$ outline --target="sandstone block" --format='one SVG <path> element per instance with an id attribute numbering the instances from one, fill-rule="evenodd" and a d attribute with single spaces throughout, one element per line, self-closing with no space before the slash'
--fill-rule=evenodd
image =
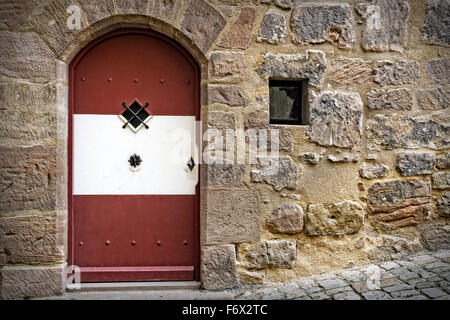
<path id="1" fill-rule="evenodd" d="M 234 22 L 222 35 L 218 40 L 217 45 L 222 47 L 236 49 L 245 49 L 249 47 L 251 39 L 256 12 L 255 8 L 251 7 L 243 7 L 240 11 L 238 18 Z"/>
<path id="2" fill-rule="evenodd" d="M 431 211 L 431 186 L 428 182 L 418 179 L 413 179 L 409 180 L 397 180 L 386 182 L 378 182 L 373 184 L 368 191 L 368 206 L 374 220 L 375 221 L 394 229 L 407 226 L 416 225 L 422 222 L 427 218 Z"/>
<path id="3" fill-rule="evenodd" d="M 6 259 L 5 263 L 12 264 L 40 264 L 60 262 L 64 259 L 64 253 L 61 247 L 62 243 L 58 243 L 57 238 L 57 233 L 60 232 L 56 216 L 52 214 L 39 215 L 35 214 L 20 216 L 9 216 L 0 218 L 0 252 L 3 251 L 6 255 Z"/>
<path id="4" fill-rule="evenodd" d="M 346 93 L 337 91 L 333 92 L 329 91 L 324 91 L 319 94 L 313 94 L 310 99 L 310 124 L 306 132 L 311 141 L 323 146 L 332 146 L 346 148 L 351 148 L 358 144 L 361 140 L 362 126 L 362 117 L 363 103 L 358 93 Z"/>
<path id="5" fill-rule="evenodd" d="M 208 104 L 219 103 L 228 105 L 232 107 L 236 107 L 240 106 L 243 107 L 247 106 L 248 100 L 244 96 L 240 90 L 238 86 L 232 85 L 208 85 Z"/>
<path id="6" fill-rule="evenodd" d="M 273 268 L 292 268 L 295 262 L 296 252 L 296 239 L 281 239 L 279 240 L 273 240 L 265 241 L 259 244 L 251 246 L 248 250 L 246 257 L 248 261 L 247 266 L 250 269 L 261 269 L 270 267 Z"/>
<path id="7" fill-rule="evenodd" d="M 295 204 L 283 204 L 275 209 L 266 220 L 266 225 L 269 231 L 273 233 L 278 233 L 295 234 L 300 233 L 303 229 L 303 210 L 299 205 Z"/>
<path id="8" fill-rule="evenodd" d="M 416 94 L 416 96 L 419 106 L 424 110 L 438 110 L 448 108 L 450 105 L 450 91 L 443 88 L 432 88 L 430 89 L 419 89 Z"/>
<path id="9" fill-rule="evenodd" d="M 375 70 L 375 76 L 374 80 L 382 86 L 387 85 L 417 84 L 419 80 L 420 74 L 420 70 L 418 62 L 412 61 L 401 60 L 396 62 L 386 61 L 378 61 Z"/>
<path id="10" fill-rule="evenodd" d="M 221 246 L 207 247 L 202 250 L 202 285 L 204 289 L 211 290 L 220 290 L 232 288 L 236 286 L 238 282 L 235 248 L 234 245 L 219 245 Z"/>
<path id="11" fill-rule="evenodd" d="M 431 83 L 436 84 L 450 84 L 450 76 L 449 72 L 450 68 L 450 59 L 444 59 L 436 58 L 438 59 L 433 59 L 426 62 L 426 71 L 429 79 Z"/>
<path id="12" fill-rule="evenodd" d="M 210 54 L 209 65 L 210 75 L 214 77 L 220 78 L 228 76 L 235 76 L 242 75 L 245 70 L 245 58 L 243 53 L 235 52 L 227 52 L 215 51 Z"/>
<path id="13" fill-rule="evenodd" d="M 273 158 L 267 157 L 258 159 L 259 163 L 251 170 L 251 179 L 253 182 L 266 183 L 273 186 L 274 190 L 279 191 L 285 188 L 291 190 L 295 190 L 298 186 L 299 179 L 298 176 L 299 174 L 297 166 L 289 156 L 281 156 L 278 158 Z"/>
<path id="14" fill-rule="evenodd" d="M 183 3 L 182 1 L 172 0 L 156 0 L 153 4 L 153 16 L 157 18 L 172 24 L 174 23 L 179 13 Z"/>
<path id="15" fill-rule="evenodd" d="M 274 54 L 268 53 L 263 56 L 263 61 L 256 66 L 256 72 L 264 79 L 274 78 L 299 79 L 309 79 L 309 85 L 316 87 L 320 87 L 323 81 L 324 75 L 326 68 L 326 56 L 324 52 L 315 50 L 309 50 L 304 54 Z"/>
<path id="16" fill-rule="evenodd" d="M 427 9 L 427 13 L 424 24 L 422 29 L 423 35 L 423 39 L 431 43 L 446 46 L 450 46 L 450 34 L 449 29 L 448 18 L 450 14 L 450 1 L 446 0 L 426 0 Z"/>
<path id="17" fill-rule="evenodd" d="M 437 212 L 440 216 L 448 218 L 449 216 L 450 218 L 450 192 L 446 192 L 438 197 L 436 201 L 437 211 Z"/>
<path id="18" fill-rule="evenodd" d="M 321 153 L 307 152 L 306 153 L 302 153 L 298 156 L 301 162 L 312 164 L 318 164 L 316 163 L 320 162 L 323 157 L 323 154 Z"/>
<path id="19" fill-rule="evenodd" d="M 336 45 L 340 48 L 350 48 L 355 41 L 354 28 L 354 19 L 351 5 L 344 3 L 334 4 L 330 3 L 322 4 L 309 3 L 299 4 L 292 12 L 291 19 L 291 28 L 293 36 L 293 42 L 296 44 L 312 44 L 328 42 Z"/>
<path id="20" fill-rule="evenodd" d="M 441 169 L 449 169 L 450 167 L 450 150 L 449 152 L 441 154 L 437 156 L 436 157 L 436 168 Z"/>
<path id="21" fill-rule="evenodd" d="M 186 9 L 180 28 L 198 47 L 203 53 L 207 52 L 225 26 L 226 22 L 225 18 L 212 6 L 206 0 L 191 0 Z"/>
<path id="22" fill-rule="evenodd" d="M 434 251 L 441 249 L 446 250 L 450 250 L 450 229 L 448 225 L 436 224 L 431 224 L 423 227 L 422 230 L 420 240 L 424 247 L 429 250 Z"/>
<path id="23" fill-rule="evenodd" d="M 236 127 L 236 121 L 234 113 L 228 112 L 210 112 L 208 115 L 208 126 L 214 128 L 221 130 L 219 129 L 235 129 Z"/>
<path id="24" fill-rule="evenodd" d="M 442 190 L 449 189 L 450 187 L 450 172 L 436 172 L 432 174 L 432 185 L 433 189 Z"/>
<path id="25" fill-rule="evenodd" d="M 379 163 L 375 163 L 373 164 L 364 162 L 360 167 L 359 170 L 360 177 L 367 179 L 372 179 L 381 178 L 386 176 L 388 172 L 388 168 L 384 165 Z"/>
<path id="26" fill-rule="evenodd" d="M 52 80 L 56 78 L 56 64 L 54 54 L 37 33 L 33 32 L 18 32 L 0 31 L 0 43 L 3 43 L 0 47 L 0 74 L 10 77 L 17 78 L 26 79 L 43 78 Z"/>
<path id="27" fill-rule="evenodd" d="M 357 58 L 353 58 L 339 57 L 334 60 L 329 72 L 329 76 L 331 81 L 338 83 L 351 84 L 355 83 L 358 84 L 363 83 L 367 83 L 373 81 L 373 73 L 372 62 Z"/>
<path id="28" fill-rule="evenodd" d="M 431 174 L 435 166 L 436 161 L 434 153 L 426 152 L 398 152 L 396 159 L 396 169 L 401 175 L 406 176 L 418 175 Z"/>
<path id="29" fill-rule="evenodd" d="M 424 148 L 439 149 L 444 148 L 449 145 L 448 130 L 448 125 L 437 120 L 429 120 L 424 118 L 394 115 L 383 115 L 379 114 L 365 123 L 367 127 L 366 131 L 368 143 L 372 149 L 379 147 L 390 150 L 397 148 Z"/>
<path id="30" fill-rule="evenodd" d="M 284 15 L 274 12 L 268 11 L 263 18 L 259 30 L 257 40 L 259 42 L 266 42 L 276 44 L 283 42 L 285 38 L 286 34 L 286 20 Z"/>
<path id="31" fill-rule="evenodd" d="M 64 269 L 61 265 L 57 267 L 4 267 L 1 271 L 2 281 L 1 294 L 2 299 L 12 300 L 13 299 L 21 299 L 33 297 L 46 297 L 58 295 L 63 295 L 65 284 L 65 278 Z"/>
<path id="32" fill-rule="evenodd" d="M 206 219 L 206 244 L 216 244 L 237 243 L 251 241 L 259 241 L 260 237 L 259 206 L 259 199 L 257 194 L 252 192 L 239 190 L 231 191 L 211 190 L 207 194 L 206 204 L 208 212 Z"/>
<path id="33" fill-rule="evenodd" d="M 56 86 L 51 84 L 37 84 L 8 82 L 0 84 L 0 108 L 1 112 L 0 123 L 0 139 L 4 141 L 13 141 L 19 143 L 22 141 L 33 142 L 37 143 L 47 139 L 52 139 L 56 137 Z"/>
<path id="34" fill-rule="evenodd" d="M 369 109 L 378 110 L 411 110 L 413 106 L 413 98 L 409 89 L 405 88 L 401 88 L 397 89 L 373 89 L 367 93 L 367 104 Z"/>
<path id="35" fill-rule="evenodd" d="M 149 0 L 116 0 L 116 7 L 119 14 L 130 14 L 149 15 L 150 7 L 150 5 Z"/>
<path id="36" fill-rule="evenodd" d="M 339 235 L 357 233 L 364 223 L 364 210 L 358 203 L 351 201 L 345 201 L 327 206 L 320 204 L 309 204 L 305 218 L 305 233 L 311 236 L 324 235 Z"/>
<path id="37" fill-rule="evenodd" d="M 16 211 L 21 210 L 34 210 L 32 209 L 47 211 L 55 209 L 56 154 L 54 150 L 40 146 L 34 146 L 30 147 L 0 147 L 0 188 L 2 191 L 2 195 L 0 199 L 0 212 Z"/>
<path id="38" fill-rule="evenodd" d="M 223 185 L 234 187 L 243 186 L 242 180 L 244 176 L 246 167 L 245 164 L 212 164 L 207 166 L 207 176 L 208 184 L 212 184 Z"/>
<path id="39" fill-rule="evenodd" d="M 362 35 L 362 46 L 364 50 L 377 52 L 394 51 L 403 52 L 407 45 L 408 37 L 408 21 L 410 14 L 410 6 L 407 0 L 372 0 L 371 3 L 362 3 L 357 6 L 357 11 L 366 21 L 365 29 Z"/>

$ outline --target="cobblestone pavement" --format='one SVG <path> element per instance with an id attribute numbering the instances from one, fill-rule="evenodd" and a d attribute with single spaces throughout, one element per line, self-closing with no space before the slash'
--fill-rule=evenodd
<path id="1" fill-rule="evenodd" d="M 142 291 L 77 292 L 68 293 L 60 297 L 52 297 L 51 299 L 187 299 L 250 299 L 263 300 L 278 299 L 311 300 L 333 299 L 338 300 L 391 300 L 395 299 L 420 300 L 425 299 L 450 300 L 450 250 L 440 250 L 436 252 L 420 252 L 403 259 L 351 269 L 346 269 L 336 272 L 302 279 L 298 281 L 272 286 L 268 286 L 250 289 L 239 289 L 215 292 L 202 290 L 176 290 Z"/>

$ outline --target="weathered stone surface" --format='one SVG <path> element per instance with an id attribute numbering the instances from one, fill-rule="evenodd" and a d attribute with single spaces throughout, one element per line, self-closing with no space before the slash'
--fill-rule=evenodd
<path id="1" fill-rule="evenodd" d="M 401 88 L 397 89 L 373 89 L 367 93 L 367 105 L 369 109 L 378 110 L 384 110 L 382 109 L 391 110 L 411 110 L 413 106 L 413 98 L 409 89 L 405 88 Z"/>
<path id="2" fill-rule="evenodd" d="M 212 190 L 208 192 L 206 202 L 208 213 L 206 219 L 206 244 L 237 243 L 251 241 L 259 241 L 260 237 L 259 206 L 259 199 L 256 193 L 245 191 L 228 191 Z"/>
<path id="3" fill-rule="evenodd" d="M 235 76 L 242 75 L 245 70 L 245 57 L 243 53 L 235 52 L 229 52 L 215 51 L 210 54 L 209 64 L 210 76 L 219 78 L 229 76 Z"/>
<path id="4" fill-rule="evenodd" d="M 2 283 L 1 290 L 1 295 L 2 299 L 12 300 L 13 299 L 22 299 L 30 297 L 46 297 L 58 295 L 62 295 L 64 292 L 65 281 L 64 280 L 64 269 L 61 265 L 57 267 L 6 267 L 1 270 Z"/>
<path id="5" fill-rule="evenodd" d="M 276 136 L 275 130 L 279 131 L 278 132 L 278 146 L 279 150 L 284 151 L 292 151 L 293 149 L 293 139 L 292 134 L 290 129 L 283 126 L 276 126 L 272 125 L 268 128 L 267 137 L 267 149 L 268 151 L 273 150 L 272 145 L 276 146 L 276 141 L 274 137 Z"/>
<path id="6" fill-rule="evenodd" d="M 50 214 L 42 215 L 32 214 L 24 216 L 18 216 L 4 217 L 0 218 L 0 251 L 4 251 L 6 255 L 6 263 L 11 264 L 41 264 L 57 262 L 61 262 L 64 258 L 64 253 L 61 247 L 64 243 L 57 243 L 56 234 L 60 231 L 55 214 Z"/>
<path id="7" fill-rule="evenodd" d="M 446 46 L 450 46 L 450 27 L 448 19 L 450 15 L 450 0 L 426 0 L 427 8 L 427 14 L 425 18 L 425 22 L 423 28 L 422 28 L 424 40 L 434 44 L 437 44 Z"/>
<path id="8" fill-rule="evenodd" d="M 42 3 L 42 7 L 38 10 L 33 11 L 30 20 L 33 26 L 54 49 L 59 54 L 65 53 L 65 52 L 69 46 L 74 44 L 74 42 L 79 43 L 80 39 L 79 37 L 80 31 L 84 31 L 89 24 L 83 13 L 80 22 L 80 29 L 67 27 L 67 20 L 69 16 L 66 10 L 72 5 L 74 5 L 74 0 L 53 0 L 51 1 L 39 1 Z M 30 48 L 26 46 L 22 48 Z"/>
<path id="9" fill-rule="evenodd" d="M 448 189 L 450 188 L 450 172 L 436 172 L 432 174 L 432 185 L 433 189 L 441 190 Z"/>
<path id="10" fill-rule="evenodd" d="M 226 19 L 212 6 L 204 0 L 191 0 L 188 5 L 182 22 L 180 28 L 199 48 L 204 53 L 206 53 L 222 30 L 226 23 Z"/>
<path id="11" fill-rule="evenodd" d="M 265 272 L 263 271 L 256 271 L 238 270 L 238 274 L 239 276 L 240 282 L 247 284 L 263 284 L 265 281 Z"/>
<path id="12" fill-rule="evenodd" d="M 56 86 L 49 84 L 38 84 L 10 82 L 10 83 L 0 83 L 0 137 L 1 141 L 18 143 L 24 140 L 28 142 L 36 142 L 56 137 Z"/>
<path id="13" fill-rule="evenodd" d="M 320 162 L 323 157 L 323 154 L 321 153 L 307 152 L 306 153 L 302 153 L 298 156 L 301 162 L 312 164 L 318 164 L 316 163 Z"/>
<path id="14" fill-rule="evenodd" d="M 89 0 L 78 0 L 78 1 L 90 24 L 92 24 L 103 19 L 115 15 L 115 10 L 114 3 L 112 0 L 108 0 L 97 2 L 93 2 Z"/>
<path id="15" fill-rule="evenodd" d="M 391 228 L 398 228 L 417 224 L 424 221 L 428 216 L 431 211 L 431 188 L 429 182 L 418 179 L 411 179 L 409 180 L 397 180 L 386 182 L 378 182 L 373 184 L 368 191 L 368 207 L 375 221 Z"/>
<path id="16" fill-rule="evenodd" d="M 329 72 L 329 76 L 330 80 L 339 83 L 349 84 L 358 83 L 367 83 L 373 81 L 373 72 L 372 63 L 373 62 L 357 58 L 338 57 L 334 60 Z"/>
<path id="17" fill-rule="evenodd" d="M 274 12 L 268 11 L 263 18 L 260 27 L 258 34 L 257 41 L 260 42 L 266 42 L 276 44 L 283 42 L 286 35 L 286 20 L 284 15 Z"/>
<path id="18" fill-rule="evenodd" d="M 420 70 L 418 62 L 412 61 L 401 60 L 396 62 L 386 61 L 378 61 L 375 70 L 375 76 L 374 81 L 383 86 L 388 85 L 414 84 L 418 83 L 420 75 Z"/>
<path id="19" fill-rule="evenodd" d="M 3 0 L 0 4 L 0 24 L 8 27 L 12 30 L 20 29 L 21 30 L 27 28 L 30 18 L 31 13 L 38 8 L 41 1 L 43 0 Z"/>
<path id="20" fill-rule="evenodd" d="M 173 24 L 175 21 L 179 13 L 183 3 L 183 1 L 175 0 L 155 0 L 153 6 L 153 16 L 169 23 Z"/>
<path id="21" fill-rule="evenodd" d="M 240 49 L 245 49 L 249 47 L 251 40 L 252 33 L 255 17 L 256 15 L 255 8 L 251 7 L 242 7 L 238 17 L 228 29 L 221 36 L 217 42 L 217 45 L 223 47 L 227 48 Z"/>
<path id="22" fill-rule="evenodd" d="M 435 166 L 436 159 L 434 153 L 426 152 L 398 152 L 396 158 L 396 169 L 401 175 L 406 176 L 418 175 L 431 174 Z"/>
<path id="23" fill-rule="evenodd" d="M 296 252 L 296 239 L 281 239 L 279 240 L 269 240 L 253 246 L 249 248 L 246 257 L 248 261 L 247 268 L 252 269 L 261 269 L 269 267 L 280 268 L 292 268 L 295 262 Z"/>
<path id="24" fill-rule="evenodd" d="M 303 210 L 299 205 L 295 204 L 283 204 L 275 209 L 266 220 L 266 225 L 269 231 L 273 233 L 278 233 L 295 234 L 300 233 L 303 229 Z"/>
<path id="25" fill-rule="evenodd" d="M 450 84 L 450 59 L 441 59 L 433 59 L 426 62 L 426 71 L 429 79 L 431 83 L 436 84 Z"/>
<path id="26" fill-rule="evenodd" d="M 208 115 L 208 126 L 213 128 L 222 129 L 235 129 L 236 127 L 236 121 L 234 113 L 228 112 L 210 112 Z"/>
<path id="27" fill-rule="evenodd" d="M 357 233 L 364 223 L 364 211 L 360 204 L 352 201 L 344 201 L 342 202 L 326 206 L 322 204 L 309 204 L 305 218 L 305 233 L 310 236 L 325 235 L 339 235 Z"/>
<path id="28" fill-rule="evenodd" d="M 431 224 L 423 227 L 421 233 L 420 240 L 423 246 L 427 249 L 432 251 L 436 251 L 440 249 L 449 250 L 450 248 L 450 229 L 448 225 L 435 224 Z"/>
<path id="29" fill-rule="evenodd" d="M 56 79 L 56 66 L 54 54 L 36 32 L 18 32 L 0 31 L 0 60 L 0 74 L 10 77 L 26 79 L 40 78 L 51 79 Z"/>
<path id="30" fill-rule="evenodd" d="M 291 9 L 293 5 L 293 0 L 274 0 L 274 4 L 279 7 L 283 9 Z"/>
<path id="31" fill-rule="evenodd" d="M 219 6 L 219 7 L 226 16 L 231 17 L 233 14 L 236 7 L 228 5 L 223 5 Z"/>
<path id="32" fill-rule="evenodd" d="M 239 106 L 243 107 L 247 106 L 248 100 L 244 96 L 237 85 L 208 85 L 208 104 L 219 103 L 228 105 L 233 107 L 237 107 Z"/>
<path id="33" fill-rule="evenodd" d="M 436 157 L 436 168 L 441 169 L 450 169 L 450 150 L 449 152 L 441 154 L 437 156 Z"/>
<path id="34" fill-rule="evenodd" d="M 341 48 L 350 48 L 355 41 L 354 28 L 354 19 L 351 5 L 344 3 L 335 4 L 329 3 L 323 4 L 306 3 L 298 5 L 292 12 L 291 19 L 291 28 L 293 36 L 293 42 L 296 44 L 322 43 L 327 42 L 334 44 Z"/>
<path id="35" fill-rule="evenodd" d="M 260 110 L 256 110 L 258 111 L 251 112 L 245 119 L 245 128 L 248 129 L 252 128 L 255 129 L 261 129 L 268 128 L 270 119 L 269 113 L 266 111 Z"/>
<path id="36" fill-rule="evenodd" d="M 366 21 L 366 25 L 362 35 L 362 46 L 364 50 L 380 52 L 389 51 L 394 51 L 403 52 L 407 45 L 408 37 L 408 31 L 407 29 L 410 12 L 410 6 L 407 0 L 372 0 L 372 3 L 362 3 L 357 6 L 357 11 Z"/>
<path id="37" fill-rule="evenodd" d="M 397 148 L 426 148 L 439 149 L 444 148 L 449 145 L 449 128 L 447 124 L 441 124 L 439 121 L 424 119 L 425 118 L 394 115 L 383 115 L 379 114 L 366 122 L 367 129 L 366 131 L 368 142 L 371 148 L 376 148 L 379 146 L 385 149 L 391 150 Z"/>
<path id="38" fill-rule="evenodd" d="M 221 290 L 235 287 L 238 282 L 235 248 L 234 245 L 219 245 L 221 246 L 207 247 L 202 250 L 202 284 L 203 288 L 209 290 Z"/>
<path id="39" fill-rule="evenodd" d="M 263 61 L 256 66 L 256 71 L 263 79 L 274 78 L 299 79 L 309 79 L 308 84 L 314 87 L 320 87 L 323 81 L 324 75 L 326 68 L 326 57 L 325 52 L 313 50 L 308 50 L 306 54 L 274 54 L 268 53 L 264 55 Z"/>
<path id="40" fill-rule="evenodd" d="M 37 209 L 38 210 L 54 210 L 55 206 L 55 182 L 56 158 L 54 150 L 40 146 L 24 147 L 5 147 L 0 147 L 0 188 L 1 192 L 0 203 L 0 212 Z"/>
<path id="41" fill-rule="evenodd" d="M 117 12 L 121 14 L 133 14 L 148 15 L 150 10 L 150 5 L 149 0 L 116 0 L 116 4 Z"/>
<path id="42" fill-rule="evenodd" d="M 269 264 L 269 266 L 279 268 L 292 268 L 295 262 L 296 252 L 296 239 L 283 239 L 281 240 L 272 240 L 266 241 L 267 253 Z"/>
<path id="43" fill-rule="evenodd" d="M 266 183 L 273 186 L 274 190 L 279 191 L 285 188 L 291 190 L 295 190 L 298 186 L 299 179 L 298 176 L 299 174 L 297 166 L 289 156 L 280 156 L 279 158 L 261 157 L 258 158 L 259 163 L 251 170 L 251 179 L 253 182 Z"/>
<path id="44" fill-rule="evenodd" d="M 214 184 L 230 186 L 242 186 L 242 180 L 244 176 L 246 167 L 245 164 L 212 164 L 207 166 L 207 176 L 208 184 Z"/>
<path id="45" fill-rule="evenodd" d="M 373 164 L 364 162 L 360 167 L 359 169 L 359 173 L 360 177 L 367 179 L 372 179 L 381 178 L 386 176 L 388 172 L 388 168 L 384 165 L 379 163 L 375 163 Z"/>
<path id="46" fill-rule="evenodd" d="M 438 214 L 443 217 L 450 217 L 450 192 L 446 192 L 438 197 L 436 201 L 437 211 Z"/>
<path id="47" fill-rule="evenodd" d="M 416 94 L 416 96 L 419 106 L 424 110 L 436 110 L 448 108 L 450 105 L 450 90 L 442 88 L 432 88 L 430 89 L 419 89 Z"/>
<path id="48" fill-rule="evenodd" d="M 320 145 L 327 146 L 332 146 L 346 148 L 351 148 L 358 144 L 361 140 L 362 126 L 362 119 L 363 103 L 358 93 L 347 93 L 336 91 L 324 91 L 319 94 L 313 94 L 310 98 L 310 124 L 305 133 L 314 142 Z"/>
<path id="49" fill-rule="evenodd" d="M 336 154 L 329 154 L 327 158 L 330 161 L 336 163 L 336 162 L 341 163 L 358 162 L 360 158 L 360 157 L 359 153 L 344 152 L 340 152 Z"/>

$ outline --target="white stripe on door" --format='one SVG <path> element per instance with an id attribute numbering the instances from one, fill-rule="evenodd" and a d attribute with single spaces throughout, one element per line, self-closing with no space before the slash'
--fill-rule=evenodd
<path id="1" fill-rule="evenodd" d="M 73 195 L 118 195 L 195 194 L 195 188 L 198 178 L 198 164 L 193 171 L 188 170 L 186 164 L 190 157 L 194 155 L 194 144 L 195 116 L 154 116 L 148 123 L 149 129 L 141 128 L 136 134 L 128 128 L 122 129 L 124 122 L 115 115 L 73 114 Z M 135 153 L 140 156 L 142 160 L 139 171 L 132 171 L 128 161 L 129 157 Z"/>

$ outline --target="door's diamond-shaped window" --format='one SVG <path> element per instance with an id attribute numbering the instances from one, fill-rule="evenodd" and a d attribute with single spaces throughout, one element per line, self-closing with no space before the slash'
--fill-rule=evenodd
<path id="1" fill-rule="evenodd" d="M 119 117 L 126 123 L 122 126 L 124 127 L 129 126 L 132 130 L 136 132 L 143 126 L 148 129 L 148 125 L 145 123 L 153 116 L 145 109 L 148 105 L 148 102 L 142 106 L 136 101 L 135 101 L 129 106 L 125 103 L 122 104 L 125 110 Z"/>

